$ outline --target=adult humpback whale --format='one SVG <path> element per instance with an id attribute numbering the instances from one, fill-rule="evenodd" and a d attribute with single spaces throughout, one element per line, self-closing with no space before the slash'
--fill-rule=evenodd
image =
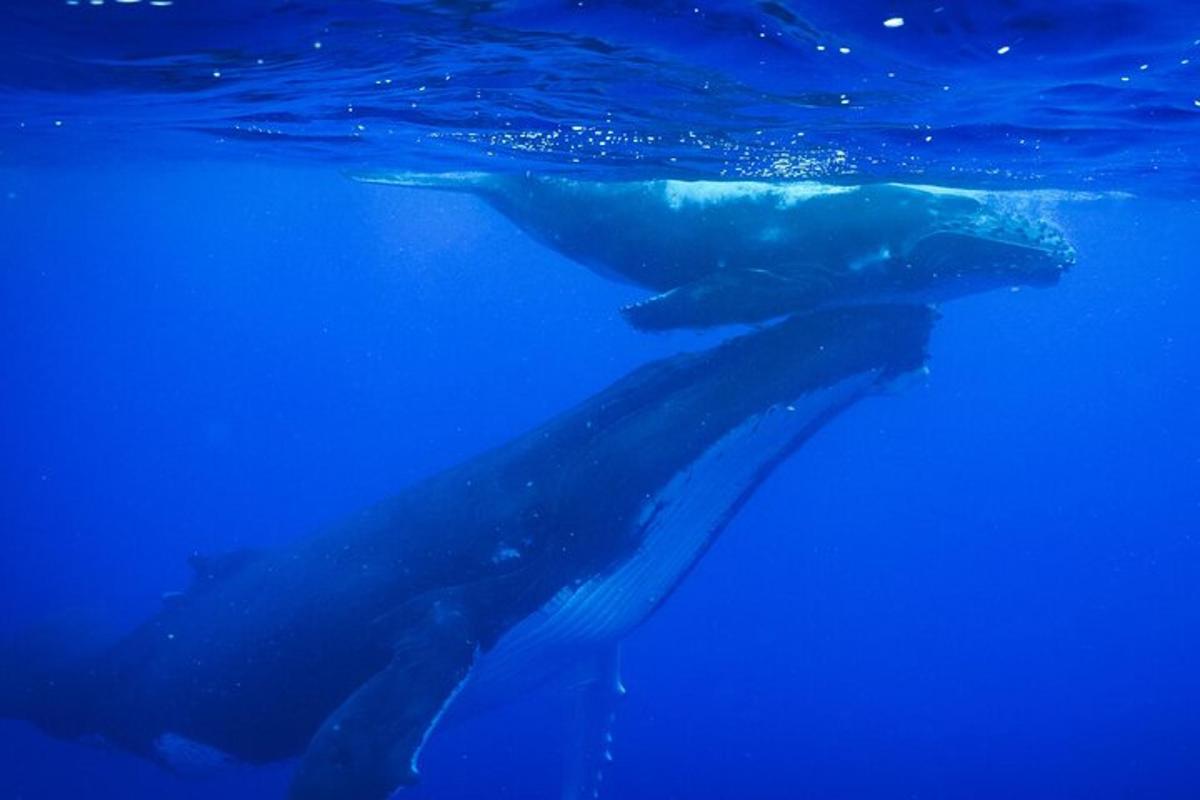
<path id="1" fill-rule="evenodd" d="M 0 716 L 29 719 L 59 737 L 99 736 L 111 744 L 171 764 L 183 758 L 266 762 L 304 754 L 290 793 L 297 800 L 378 800 L 415 779 L 417 758 L 429 733 L 453 702 L 483 703 L 601 655 L 663 601 L 772 468 L 837 413 L 898 375 L 921 366 L 933 312 L 922 306 L 838 309 L 792 319 L 702 352 L 668 358 L 643 367 L 564 414 L 505 445 L 424 481 L 328 530 L 284 548 L 195 560 L 195 583 L 126 637 L 85 656 L 53 655 L 54 647 L 10 643 L 0 655 Z"/>
<path id="2" fill-rule="evenodd" d="M 631 182 L 593 182 L 524 173 L 392 173 L 355 176 L 365 182 L 466 191 L 479 195 L 536 239 L 595 271 L 658 293 L 622 311 L 634 326 L 647 330 L 757 322 L 827 306 L 887 302 L 932 302 L 999 287 L 1053 284 L 1074 261 L 1074 252 L 1056 226 L 1031 211 L 1030 194 L 985 192 L 896 184 L 850 186 L 792 183 L 655 180 Z"/>

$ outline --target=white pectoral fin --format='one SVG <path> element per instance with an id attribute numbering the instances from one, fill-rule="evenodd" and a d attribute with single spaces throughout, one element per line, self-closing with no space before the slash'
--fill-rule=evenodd
<path id="1" fill-rule="evenodd" d="M 165 766 L 178 774 L 188 777 L 205 777 L 237 763 L 233 757 L 214 747 L 191 739 L 181 734 L 169 731 L 160 735 L 154 742 L 154 756 Z M 103 740 L 98 737 L 94 741 L 103 745 Z"/>
<path id="2" fill-rule="evenodd" d="M 614 644 L 598 653 L 583 666 L 578 679 L 570 683 L 568 689 L 572 703 L 570 724 L 564 767 L 563 800 L 593 800 L 599 796 L 605 769 L 612 759 L 613 727 L 618 706 L 625 693 L 619 674 L 619 646 Z"/>
<path id="3" fill-rule="evenodd" d="M 791 270 L 785 275 L 766 269 L 748 269 L 714 272 L 623 308 L 621 312 L 629 323 L 639 330 L 662 330 L 693 327 L 701 328 L 715 325 L 760 322 L 786 314 L 812 310 L 826 300 L 832 288 L 825 269 L 815 267 L 807 270 Z"/>
<path id="4" fill-rule="evenodd" d="M 396 640 L 395 654 L 390 664 L 370 678 L 325 720 L 305 752 L 291 788 L 291 800 L 385 800 L 399 787 L 417 781 L 417 758 L 430 734 L 465 683 L 480 650 L 470 631 L 470 620 L 451 593 L 433 593 L 414 608 L 406 609 Z"/>

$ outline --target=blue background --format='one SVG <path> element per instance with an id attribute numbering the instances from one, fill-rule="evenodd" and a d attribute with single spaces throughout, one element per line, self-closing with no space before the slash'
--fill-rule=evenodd
<path id="1" fill-rule="evenodd" d="M 625 647 L 626 702 L 618 724 L 610 798 L 1194 798 L 1200 795 L 1200 344 L 1197 205 L 1184 201 L 1111 199 L 1064 207 L 1060 220 L 1079 249 L 1079 265 L 1057 289 L 993 293 L 948 305 L 933 338 L 928 382 L 862 403 L 821 433 L 766 484 L 680 591 Z M 81 606 L 111 625 L 130 625 L 188 579 L 185 555 L 287 540 L 530 427 L 652 357 L 710 343 L 713 335 L 635 336 L 615 312 L 639 292 L 608 283 L 534 244 L 473 198 L 355 185 L 333 171 L 214 162 L 135 163 L 0 171 L 0 381 L 4 385 L 0 422 L 0 625 L 9 630 Z M 282 796 L 287 769 L 245 770 L 191 784 L 123 755 L 47 739 L 21 723 L 0 723 L 0 797 L 240 798 Z M 555 797 L 562 708 L 546 696 L 438 734 L 425 752 L 419 798 Z"/>

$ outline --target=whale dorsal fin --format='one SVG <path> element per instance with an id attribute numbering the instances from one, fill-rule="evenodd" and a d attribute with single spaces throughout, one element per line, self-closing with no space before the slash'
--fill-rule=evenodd
<path id="1" fill-rule="evenodd" d="M 462 601 L 461 589 L 451 588 L 430 593 L 408 604 L 389 622 L 397 635 L 392 662 L 362 685 L 325 720 L 307 748 L 291 788 L 291 800 L 383 800 L 399 787 L 417 781 L 417 762 L 422 746 L 467 678 L 480 650 L 468 605 Z"/>

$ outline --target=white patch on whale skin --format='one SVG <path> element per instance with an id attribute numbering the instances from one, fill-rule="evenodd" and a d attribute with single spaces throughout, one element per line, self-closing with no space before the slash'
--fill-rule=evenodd
<path id="1" fill-rule="evenodd" d="M 490 559 L 493 564 L 497 564 L 521 558 L 521 552 L 517 549 L 511 546 L 502 544 L 496 550 Z"/>
<path id="2" fill-rule="evenodd" d="M 784 237 L 784 230 L 779 226 L 770 226 L 761 230 L 757 237 L 758 241 L 769 243 L 780 242 Z"/>
<path id="3" fill-rule="evenodd" d="M 984 201 L 1008 199 L 1040 201 L 1051 204 L 1069 202 L 1091 202 L 1107 199 L 1121 200 L 1132 199 L 1135 195 L 1119 191 L 1082 191 L 1062 189 L 1019 189 L 1009 190 L 977 189 L 943 186 L 931 184 L 914 184 L 891 182 L 884 185 L 913 190 L 931 195 L 958 196 Z"/>
<path id="4" fill-rule="evenodd" d="M 808 181 L 773 182 L 750 180 L 746 181 L 678 180 L 670 179 L 652 182 L 661 185 L 664 198 L 671 209 L 678 210 L 689 205 L 702 206 L 748 200 L 775 199 L 778 208 L 788 208 L 810 199 L 850 193 L 880 185 L 905 190 L 931 198 L 954 197 L 969 199 L 986 206 L 1023 208 L 1031 217 L 1065 203 L 1088 202 L 1107 198 L 1126 199 L 1130 196 L 1117 192 L 1089 192 L 1049 189 L 992 190 L 894 182 L 881 184 L 839 185 Z"/>
<path id="5" fill-rule="evenodd" d="M 623 638 L 671 592 L 725 524 L 732 509 L 759 481 L 763 468 L 791 447 L 795 440 L 826 413 L 873 389 L 878 384 L 879 371 L 868 371 L 770 409 L 729 432 L 646 501 L 634 526 L 641 529 L 638 551 L 610 571 L 561 590 L 540 609 L 509 630 L 491 651 L 482 654 L 454 714 L 465 717 L 557 679 L 564 669 Z"/>
<path id="6" fill-rule="evenodd" d="M 874 251 L 853 260 L 847 265 L 851 272 L 861 272 L 871 267 L 886 263 L 892 256 L 890 248 L 885 245 Z"/>
<path id="7" fill-rule="evenodd" d="M 438 173 L 400 172 L 359 173 L 350 176 L 355 180 L 363 183 L 422 188 L 437 188 L 467 190 L 485 182 L 491 177 L 490 173 L 469 171 Z"/>
<path id="8" fill-rule="evenodd" d="M 721 181 L 704 180 L 692 181 L 673 180 L 645 182 L 660 185 L 670 206 L 677 209 L 687 204 L 707 204 L 774 196 L 786 207 L 811 198 L 851 192 L 870 187 L 874 184 L 850 185 L 825 184 L 815 181 L 767 181 L 763 180 Z M 982 203 L 1003 202 L 1032 202 L 1039 205 L 1052 206 L 1069 202 L 1088 202 L 1106 199 L 1127 200 L 1135 195 L 1117 191 L 1095 192 L 1054 189 L 991 190 L 909 183 L 892 182 L 878 185 L 896 187 L 932 196 L 955 196 L 973 199 Z M 470 191 L 497 179 L 498 174 L 475 171 L 428 173 L 399 171 L 350 174 L 353 180 L 365 183 Z M 585 185 L 589 182 L 564 178 L 549 179 L 564 184 Z"/>
<path id="9" fill-rule="evenodd" d="M 420 740 L 410 757 L 409 768 L 412 775 L 416 777 L 419 773 L 419 758 L 430 737 L 441 721 L 448 709 L 452 707 L 462 691 L 471 679 L 474 666 L 479 660 L 480 648 L 477 646 L 473 655 L 471 664 L 466 674 L 445 699 L 423 732 Z M 398 794 L 400 790 L 392 795 Z"/>
<path id="10" fill-rule="evenodd" d="M 817 197 L 854 192 L 858 190 L 858 186 L 840 186 L 808 181 L 783 183 L 774 183 L 758 181 L 698 181 L 664 180 L 656 182 L 661 184 L 664 198 L 671 209 L 678 210 L 688 205 L 700 205 L 721 204 L 743 200 L 774 200 L 779 208 L 791 207 L 803 201 Z"/>
<path id="11" fill-rule="evenodd" d="M 174 732 L 167 732 L 160 735 L 154 742 L 154 750 L 158 757 L 174 771 L 188 776 L 204 776 L 236 764 L 234 757 L 217 748 L 193 740 Z"/>

